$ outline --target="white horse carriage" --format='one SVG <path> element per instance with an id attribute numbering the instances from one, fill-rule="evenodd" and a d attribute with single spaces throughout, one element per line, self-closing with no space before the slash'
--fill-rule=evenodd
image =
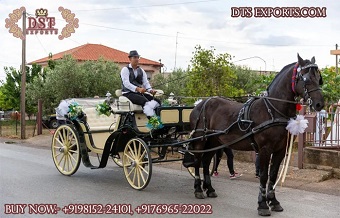
<path id="1" fill-rule="evenodd" d="M 155 109 L 156 114 L 160 119 L 162 123 L 162 128 L 156 129 L 151 129 L 147 127 L 148 120 L 141 106 L 133 104 L 130 100 L 121 95 L 121 91 L 117 90 L 115 94 L 119 97 L 114 101 L 110 101 L 106 98 L 107 102 L 111 102 L 109 116 L 97 114 L 96 105 L 104 102 L 105 98 L 81 99 L 74 99 L 68 100 L 69 104 L 75 102 L 82 106 L 82 112 L 71 118 L 61 114 L 66 117 L 66 122 L 58 127 L 55 132 L 52 139 L 52 154 L 53 160 L 57 169 L 61 174 L 69 176 L 73 174 L 78 170 L 81 159 L 85 166 L 93 169 L 97 169 L 106 167 L 108 159 L 112 158 L 116 164 L 124 169 L 125 177 L 132 188 L 139 190 L 144 189 L 148 184 L 151 178 L 152 172 L 152 163 L 179 161 L 184 160 L 181 154 L 179 158 L 167 158 L 168 152 L 179 152 L 182 148 L 187 146 L 188 140 L 184 141 L 188 136 L 190 132 L 189 117 L 193 107 L 183 106 L 159 107 Z M 99 166 L 94 166 L 91 162 L 89 152 L 97 154 L 99 161 Z M 192 168 L 188 168 L 190 173 L 193 174 Z M 157 93 L 162 94 L 163 92 L 158 89 Z M 211 173 L 213 170 L 214 164 L 212 164 Z"/>

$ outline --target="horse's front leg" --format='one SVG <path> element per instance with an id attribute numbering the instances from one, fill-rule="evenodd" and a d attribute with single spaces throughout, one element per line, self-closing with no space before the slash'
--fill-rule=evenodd
<path id="1" fill-rule="evenodd" d="M 200 173 L 199 171 L 202 159 L 202 155 L 200 154 L 196 155 L 195 156 L 195 170 L 195 178 L 194 187 L 195 191 L 194 193 L 196 198 L 200 199 L 204 199 L 205 197 L 203 193 L 203 191 L 201 187 L 201 182 Z"/>
<path id="2" fill-rule="evenodd" d="M 204 179 L 203 184 L 203 190 L 206 190 L 207 197 L 213 197 L 213 198 L 217 197 L 217 195 L 214 188 L 212 187 L 211 182 L 210 172 L 209 168 L 211 161 L 212 157 L 214 156 L 215 152 L 204 153 L 202 160 L 203 170 Z"/>
<path id="3" fill-rule="evenodd" d="M 280 204 L 280 202 L 276 199 L 274 185 L 276 181 L 280 165 L 285 155 L 285 149 L 281 149 L 280 151 L 273 154 L 272 159 L 272 165 L 270 171 L 270 180 L 268 185 L 267 198 L 268 203 L 272 211 L 276 211 L 279 212 L 283 211 L 283 209 Z"/>
<path id="4" fill-rule="evenodd" d="M 266 147 L 262 147 L 259 153 L 260 167 L 260 183 L 258 201 L 258 214 L 262 216 L 270 216 L 271 214 L 269 208 L 267 204 L 266 187 L 266 186 L 268 179 L 268 170 L 270 159 L 270 157 L 271 153 L 267 151 Z"/>

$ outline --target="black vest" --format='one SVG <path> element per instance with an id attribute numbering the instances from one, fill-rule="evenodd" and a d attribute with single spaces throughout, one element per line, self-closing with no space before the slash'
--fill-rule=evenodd
<path id="1" fill-rule="evenodd" d="M 130 68 L 128 64 L 126 67 L 128 68 L 129 72 L 129 79 L 130 83 L 138 87 L 142 87 L 143 81 L 143 72 L 141 68 L 139 67 L 137 67 L 137 77 L 135 77 L 133 70 L 133 68 Z M 127 89 L 122 82 L 122 92 L 129 92 L 132 90 Z"/>

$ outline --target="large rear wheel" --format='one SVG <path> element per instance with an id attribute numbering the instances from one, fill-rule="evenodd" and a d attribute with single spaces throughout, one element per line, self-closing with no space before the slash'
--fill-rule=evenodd
<path id="1" fill-rule="evenodd" d="M 152 160 L 150 154 L 149 148 L 143 140 L 139 138 L 132 138 L 126 145 L 124 151 L 122 160 L 125 176 L 127 180 L 131 187 L 137 190 L 142 190 L 147 186 L 150 181 L 152 173 Z"/>
<path id="2" fill-rule="evenodd" d="M 73 174 L 78 170 L 80 163 L 81 157 L 80 153 L 79 138 L 77 133 L 73 126 L 69 125 L 60 125 L 56 130 L 53 136 L 52 141 L 52 157 L 55 165 L 57 169 L 61 174 L 69 176 Z"/>

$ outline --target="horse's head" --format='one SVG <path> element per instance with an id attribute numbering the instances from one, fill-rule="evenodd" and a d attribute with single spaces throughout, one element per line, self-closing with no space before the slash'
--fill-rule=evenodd
<path id="1" fill-rule="evenodd" d="M 323 82 L 322 77 L 317 65 L 315 63 L 315 56 L 310 60 L 304 60 L 298 55 L 298 61 L 295 66 L 294 70 L 295 76 L 295 93 L 301 97 L 311 105 L 315 110 L 320 111 L 324 106 L 324 100 L 320 86 Z"/>

